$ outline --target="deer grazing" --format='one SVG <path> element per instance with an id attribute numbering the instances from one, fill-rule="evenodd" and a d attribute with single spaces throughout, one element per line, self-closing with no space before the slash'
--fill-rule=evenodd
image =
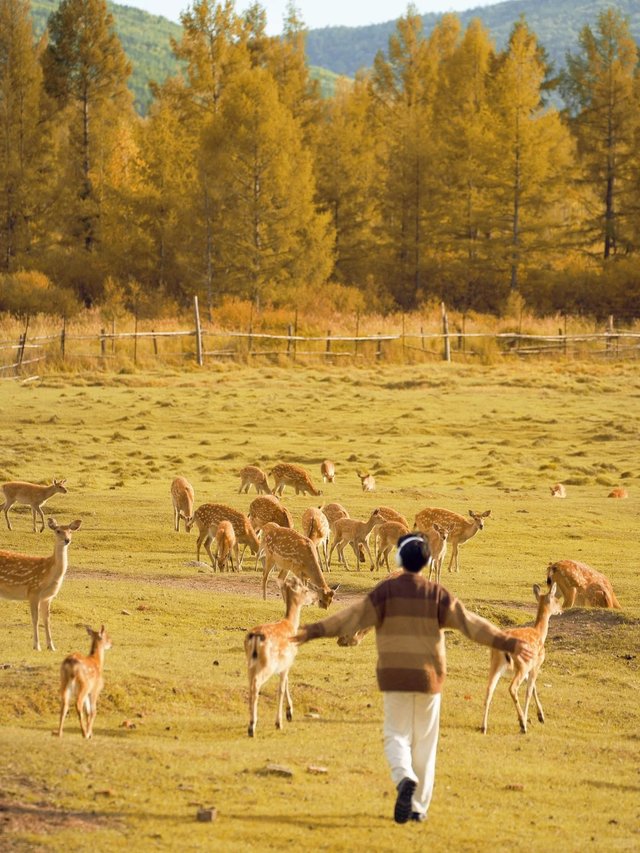
<path id="1" fill-rule="evenodd" d="M 219 571 L 223 571 L 227 563 L 230 562 L 232 571 L 234 567 L 233 554 L 235 551 L 236 557 L 236 562 L 238 562 L 238 548 L 234 529 L 232 523 L 227 520 L 223 520 L 218 525 L 215 536 L 216 544 L 216 554 L 218 567 Z"/>
<path id="2" fill-rule="evenodd" d="M 13 481 L 5 483 L 1 487 L 4 494 L 3 510 L 9 531 L 13 529 L 9 520 L 8 513 L 9 509 L 15 504 L 29 505 L 32 511 L 33 531 L 36 532 L 36 514 L 40 517 L 41 525 L 40 532 L 44 532 L 45 524 L 44 515 L 41 508 L 47 500 L 57 493 L 66 494 L 69 490 L 65 487 L 66 479 L 54 480 L 51 485 L 46 486 L 20 481 Z"/>
<path id="3" fill-rule="evenodd" d="M 203 543 L 215 569 L 216 564 L 210 547 L 221 521 L 229 520 L 233 527 L 236 539 L 235 553 L 238 570 L 241 566 L 241 560 L 238 556 L 238 545 L 248 546 L 254 554 L 258 553 L 260 545 L 255 532 L 248 517 L 242 513 L 224 504 L 212 504 L 208 503 L 200 506 L 191 517 L 186 520 L 186 529 L 188 533 L 195 523 L 199 531 L 196 549 L 198 562 L 200 558 L 200 550 Z"/>
<path id="4" fill-rule="evenodd" d="M 476 533 L 484 528 L 484 519 L 491 515 L 491 510 L 479 513 L 469 510 L 470 520 L 454 512 L 444 509 L 428 507 L 417 514 L 414 521 L 414 528 L 427 535 L 434 522 L 438 524 L 448 532 L 448 541 L 450 542 L 452 551 L 448 571 L 459 571 L 459 560 L 458 551 L 459 547 L 473 537 Z"/>
<path id="5" fill-rule="evenodd" d="M 628 492 L 626 488 L 622 487 L 614 487 L 608 495 L 609 498 L 624 499 L 628 498 Z"/>
<path id="6" fill-rule="evenodd" d="M 272 491 L 269 485 L 266 474 L 257 466 L 249 465 L 241 469 L 238 475 L 241 479 L 241 484 L 239 489 L 239 493 L 247 493 L 252 485 L 258 494 L 264 494 L 271 495 Z"/>
<path id="7" fill-rule="evenodd" d="M 391 571 L 388 558 L 390 553 L 397 544 L 399 538 L 409 533 L 409 527 L 397 521 L 386 521 L 376 527 L 376 568 L 379 569 L 384 559 L 387 569 L 387 573 Z"/>
<path id="8" fill-rule="evenodd" d="M 369 492 L 374 491 L 376 487 L 376 483 L 375 478 L 372 474 L 368 473 L 364 473 L 356 472 L 358 477 L 360 478 L 362 490 L 365 492 Z"/>
<path id="9" fill-rule="evenodd" d="M 606 576 L 583 563 L 572 560 L 562 560 L 557 562 L 549 564 L 547 571 L 547 585 L 556 584 L 563 597 L 563 608 L 567 609 L 572 607 L 576 604 L 607 608 L 622 609 L 614 593 L 611 582 Z"/>
<path id="10" fill-rule="evenodd" d="M 311 540 L 294 530 L 280 527 L 274 523 L 267 523 L 262 530 L 262 548 L 265 558 L 263 573 L 263 598 L 266 598 L 266 587 L 268 578 L 273 568 L 277 568 L 282 581 L 289 571 L 302 580 L 307 581 L 318 590 L 318 602 L 320 607 L 328 610 L 338 586 L 331 588 L 327 585 L 320 564 L 316 546 Z"/>
<path id="11" fill-rule="evenodd" d="M 481 731 L 487 733 L 488 713 L 494 691 L 501 676 L 508 668 L 514 671 L 514 676 L 509 687 L 509 692 L 515 705 L 522 733 L 526 735 L 527 729 L 529 704 L 533 695 L 538 711 L 538 720 L 544 724 L 544 715 L 536 687 L 536 681 L 545 657 L 545 641 L 547 636 L 550 616 L 558 614 L 563 610 L 555 595 L 557 587 L 553 583 L 546 594 L 542 595 L 540 585 L 534 584 L 533 590 L 538 606 L 535 624 L 531 627 L 514 628 L 504 632 L 510 636 L 519 638 L 528 644 L 534 651 L 533 657 L 528 663 L 496 649 L 491 650 L 489 677 Z M 527 682 L 524 712 L 518 698 L 518 690 L 523 680 Z"/>
<path id="12" fill-rule="evenodd" d="M 58 736 L 62 738 L 64 722 L 71 701 L 74 697 L 83 737 L 87 739 L 92 737 L 94 723 L 97 711 L 97 701 L 103 686 L 103 672 L 105 652 L 113 647 L 103 624 L 100 631 L 95 631 L 86 625 L 86 629 L 91 639 L 91 647 L 88 657 L 76 652 L 65 658 L 61 665 L 61 706 Z"/>
<path id="13" fill-rule="evenodd" d="M 259 496 L 252 501 L 249 507 L 249 519 L 256 533 L 258 533 L 266 523 L 273 522 L 283 527 L 293 528 L 294 524 L 293 519 L 288 509 L 285 507 L 277 496 L 269 495 L 265 496 Z"/>
<path id="14" fill-rule="evenodd" d="M 344 554 L 345 546 L 350 544 L 356 557 L 356 568 L 359 568 L 360 557 L 364 561 L 361 548 L 368 554 L 371 568 L 373 571 L 374 563 L 368 544 L 369 536 L 376 525 L 384 523 L 385 519 L 375 508 L 367 522 L 346 518 L 336 520 L 334 527 L 334 539 L 329 556 L 330 564 L 333 551 L 337 548 L 339 562 L 348 568 Z"/>
<path id="15" fill-rule="evenodd" d="M 293 707 L 289 687 L 289 672 L 296 656 L 298 647 L 292 639 L 299 629 L 302 606 L 315 603 L 317 599 L 317 592 L 307 587 L 295 577 L 289 576 L 282 585 L 282 591 L 285 602 L 285 617 L 277 622 L 260 625 L 247 632 L 244 643 L 247 662 L 249 685 L 249 710 L 250 718 L 247 735 L 254 737 L 257 723 L 258 700 L 261 687 L 275 673 L 280 675 L 276 707 L 276 729 L 283 729 L 283 703 L 285 695 L 287 700 L 286 715 L 287 721 L 291 722 L 293 717 Z"/>
<path id="16" fill-rule="evenodd" d="M 329 460 L 323 460 L 320 467 L 321 474 L 324 484 L 328 482 L 333 483 L 335 478 L 335 466 L 333 462 Z"/>
<path id="17" fill-rule="evenodd" d="M 322 492 L 316 489 L 309 474 L 302 466 L 290 463 L 278 463 L 269 473 L 275 480 L 274 494 L 282 494 L 286 485 L 295 489 L 296 495 L 309 493 L 313 496 L 320 496 Z"/>
<path id="18" fill-rule="evenodd" d="M 310 507 L 303 512 L 302 519 L 302 530 L 303 534 L 313 541 L 324 565 L 325 572 L 329 570 L 328 557 L 330 529 L 329 521 L 321 509 L 314 507 Z"/>
<path id="19" fill-rule="evenodd" d="M 171 494 L 174 513 L 174 528 L 179 533 L 181 517 L 185 522 L 186 528 L 186 521 L 193 514 L 194 500 L 194 490 L 190 483 L 183 477 L 175 477 L 171 484 Z"/>
<path id="20" fill-rule="evenodd" d="M 30 606 L 33 630 L 33 649 L 41 651 L 38 628 L 39 616 L 43 614 L 48 649 L 55 650 L 51 634 L 50 613 L 51 603 L 60 590 L 67 568 L 67 548 L 72 538 L 72 532 L 79 529 L 82 523 L 79 519 L 66 526 L 60 525 L 52 518 L 48 518 L 48 525 L 54 533 L 55 538 L 53 555 L 47 557 L 33 556 L 7 551 L 0 551 L 0 597 L 12 600 L 27 600 Z"/>
<path id="21" fill-rule="evenodd" d="M 566 498 L 567 495 L 565 486 L 560 483 L 556 483 L 550 487 L 551 496 L 555 498 Z"/>

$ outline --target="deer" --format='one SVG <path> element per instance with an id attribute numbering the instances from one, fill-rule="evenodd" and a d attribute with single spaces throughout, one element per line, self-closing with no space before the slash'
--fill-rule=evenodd
<path id="1" fill-rule="evenodd" d="M 285 601 L 285 616 L 276 622 L 259 625 L 247 632 L 244 642 L 247 663 L 249 686 L 249 719 L 248 733 L 249 737 L 254 737 L 257 723 L 258 700 L 261 687 L 275 673 L 280 675 L 276 706 L 276 729 L 283 730 L 283 702 L 286 695 L 286 720 L 291 723 L 293 717 L 293 707 L 289 687 L 289 672 L 297 654 L 298 645 L 292 640 L 299 628 L 302 606 L 317 603 L 317 591 L 309 588 L 294 576 L 289 576 L 280 587 Z"/>
<path id="2" fill-rule="evenodd" d="M 277 496 L 270 495 L 256 497 L 251 503 L 249 507 L 249 519 L 256 533 L 258 533 L 267 522 L 274 522 L 283 527 L 294 528 L 294 523 L 290 511 L 285 507 Z"/>
<path id="3" fill-rule="evenodd" d="M 320 508 L 310 507 L 303 512 L 302 519 L 302 530 L 303 534 L 313 541 L 320 556 L 324 564 L 325 571 L 329 571 L 328 557 L 330 528 L 329 522 L 326 516 Z"/>
<path id="4" fill-rule="evenodd" d="M 55 535 L 53 555 L 47 557 L 33 556 L 7 551 L 0 551 L 0 597 L 12 600 L 25 600 L 29 602 L 31 613 L 33 632 L 33 649 L 41 651 L 38 626 L 40 613 L 44 616 L 44 622 L 48 649 L 54 651 L 55 647 L 52 639 L 50 613 L 51 602 L 59 592 L 67 570 L 67 548 L 72 539 L 72 533 L 80 528 L 82 520 L 76 520 L 65 526 L 59 525 L 54 518 L 48 518 L 48 525 Z"/>
<path id="5" fill-rule="evenodd" d="M 358 477 L 360 478 L 362 490 L 365 492 L 369 492 L 374 491 L 376 487 L 376 483 L 375 478 L 372 474 L 368 473 L 364 473 L 356 472 Z"/>
<path id="6" fill-rule="evenodd" d="M 334 502 L 322 506 L 321 509 L 329 521 L 331 535 L 335 536 L 334 525 L 335 521 L 341 518 L 351 518 L 345 507 L 338 503 Z M 365 557 L 363 546 L 360 544 L 359 549 L 360 561 L 364 563 Z"/>
<path id="7" fill-rule="evenodd" d="M 550 563 L 547 570 L 547 585 L 556 584 L 563 596 L 563 609 L 569 609 L 575 604 L 617 609 L 622 609 L 613 591 L 612 584 L 605 575 L 593 569 L 584 563 L 572 560 L 562 560 L 554 563 Z"/>
<path id="8" fill-rule="evenodd" d="M 105 652 L 112 648 L 112 642 L 103 624 L 98 632 L 85 625 L 91 640 L 91 647 L 88 657 L 76 652 L 66 657 L 62 662 L 60 671 L 61 681 L 60 689 L 61 705 L 58 736 L 62 737 L 65 718 L 72 698 L 76 699 L 76 706 L 83 738 L 88 739 L 92 737 L 94 723 L 97 712 L 97 700 L 103 688 L 103 672 Z"/>
<path id="9" fill-rule="evenodd" d="M 275 480 L 274 494 L 282 494 L 286 485 L 295 488 L 296 495 L 309 493 L 313 496 L 318 496 L 322 494 L 321 490 L 316 489 L 309 474 L 302 466 L 290 463 L 278 463 L 269 473 Z"/>
<path id="10" fill-rule="evenodd" d="M 624 499 L 628 498 L 628 491 L 623 487 L 616 487 L 608 494 L 608 498 L 620 499 Z"/>
<path id="11" fill-rule="evenodd" d="M 262 548 L 265 556 L 262 585 L 263 589 L 263 599 L 266 599 L 266 587 L 268 578 L 274 566 L 278 569 L 280 580 L 284 580 L 288 571 L 309 583 L 318 590 L 318 603 L 321 608 L 328 609 L 339 586 L 329 587 L 324 577 L 315 545 L 309 538 L 291 529 L 281 527 L 271 522 L 263 526 Z"/>
<path id="12" fill-rule="evenodd" d="M 47 486 L 20 481 L 5 482 L 1 487 L 4 494 L 4 502 L 2 506 L 9 531 L 13 529 L 8 516 L 9 509 L 15 504 L 30 505 L 32 512 L 33 532 L 36 532 L 36 514 L 40 517 L 41 525 L 40 532 L 44 532 L 45 524 L 44 515 L 41 508 L 47 500 L 57 493 L 66 494 L 68 490 L 65 485 L 66 479 L 55 480 Z"/>
<path id="13" fill-rule="evenodd" d="M 221 573 L 229 560 L 232 571 L 234 567 L 233 556 L 234 551 L 236 554 L 236 561 L 238 556 L 238 550 L 235 532 L 232 523 L 227 520 L 223 520 L 219 524 L 216 530 L 215 538 L 216 542 L 216 552 L 218 568 Z"/>
<path id="14" fill-rule="evenodd" d="M 439 584 L 441 580 L 441 570 L 446 552 L 447 542 L 449 534 L 446 528 L 435 523 L 425 533 L 428 542 L 431 558 L 428 579 L 430 581 L 433 574 L 434 582 Z"/>
<path id="15" fill-rule="evenodd" d="M 338 519 L 334 525 L 334 539 L 329 556 L 329 564 L 335 547 L 337 548 L 339 561 L 348 569 L 344 553 L 345 546 L 350 543 L 356 557 L 356 566 L 359 570 L 359 564 L 361 556 L 360 547 L 368 554 L 372 571 L 374 566 L 373 560 L 368 543 L 368 539 L 371 532 L 376 525 L 384 523 L 385 519 L 375 508 L 367 522 L 350 519 Z"/>
<path id="16" fill-rule="evenodd" d="M 566 498 L 567 495 L 565 486 L 560 483 L 556 483 L 550 487 L 551 496 L 555 498 Z"/>
<path id="17" fill-rule="evenodd" d="M 186 520 L 193 514 L 194 500 L 194 490 L 190 483 L 183 477 L 179 476 L 174 479 L 171 484 L 171 494 L 174 513 L 174 530 L 179 533 L 181 517 L 185 522 L 186 528 Z"/>
<path id="18" fill-rule="evenodd" d="M 408 528 L 409 526 L 406 517 L 391 507 L 378 505 L 378 511 L 386 521 L 394 521 L 399 523 Z"/>
<path id="19" fill-rule="evenodd" d="M 429 507 L 416 514 L 414 522 L 414 528 L 426 534 L 435 522 L 447 531 L 452 550 L 451 558 L 448 567 L 448 571 L 459 571 L 459 558 L 458 551 L 459 547 L 473 537 L 476 533 L 484 528 L 484 519 L 491 515 L 491 510 L 480 513 L 469 510 L 470 520 L 454 512 L 445 509 Z"/>
<path id="20" fill-rule="evenodd" d="M 322 478 L 324 483 L 333 483 L 335 479 L 335 466 L 333 462 L 325 459 L 321 464 L 320 469 Z"/>
<path id="21" fill-rule="evenodd" d="M 266 473 L 256 466 L 248 465 L 241 469 L 238 475 L 241 479 L 241 484 L 239 489 L 239 493 L 247 493 L 252 485 L 258 494 L 264 494 L 271 495 L 272 491 L 269 485 Z"/>
<path id="22" fill-rule="evenodd" d="M 497 684 L 502 674 L 509 668 L 515 673 L 508 689 L 515 705 L 522 733 L 527 734 L 528 712 L 531 697 L 535 698 L 539 722 L 544 723 L 544 715 L 536 687 L 537 678 L 545 658 L 545 641 L 547 636 L 550 616 L 562 613 L 562 608 L 556 596 L 557 585 L 553 583 L 547 593 L 542 596 L 539 584 L 533 584 L 533 591 L 538 604 L 536 619 L 533 626 L 510 629 L 505 631 L 508 636 L 517 638 L 527 643 L 535 651 L 532 659 L 526 662 L 508 653 L 495 649 L 491 649 L 489 677 L 486 695 L 481 732 L 486 735 L 490 703 Z M 527 683 L 524 712 L 518 698 L 519 687 L 525 679 Z"/>
<path id="23" fill-rule="evenodd" d="M 198 562 L 200 558 L 200 549 L 203 543 L 214 568 L 216 564 L 210 546 L 220 522 L 226 520 L 230 521 L 233 527 L 236 539 L 236 545 L 234 549 L 238 570 L 241 566 L 241 559 L 238 555 L 238 544 L 248 546 L 254 554 L 258 553 L 260 545 L 255 532 L 248 517 L 242 513 L 224 504 L 205 503 L 201 505 L 186 521 L 185 527 L 188 533 L 195 523 L 199 531 L 196 548 Z"/>

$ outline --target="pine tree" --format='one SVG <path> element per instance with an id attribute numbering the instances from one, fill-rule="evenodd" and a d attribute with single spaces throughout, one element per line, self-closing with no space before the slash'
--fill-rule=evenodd
<path id="1" fill-rule="evenodd" d="M 571 126 L 578 140 L 583 168 L 582 179 L 591 190 L 591 197 L 586 200 L 587 207 L 597 206 L 596 213 L 587 220 L 587 243 L 599 245 L 604 260 L 628 249 L 629 234 L 625 222 L 636 205 L 635 187 L 632 182 L 635 157 L 637 163 L 636 135 L 640 122 L 640 101 L 637 88 L 639 55 L 638 48 L 630 32 L 628 21 L 617 10 L 610 8 L 600 13 L 595 34 L 587 25 L 580 34 L 580 53 L 567 55 L 567 69 L 562 79 L 563 94 L 568 102 Z"/>

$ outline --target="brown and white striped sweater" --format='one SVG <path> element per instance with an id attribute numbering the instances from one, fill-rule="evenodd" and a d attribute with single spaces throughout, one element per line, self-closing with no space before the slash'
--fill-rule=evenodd
<path id="1" fill-rule="evenodd" d="M 425 693 L 437 693 L 441 691 L 446 674 L 446 661 L 444 629 L 457 629 L 473 641 L 508 652 L 514 652 L 516 637 L 510 637 L 485 619 L 466 610 L 462 603 L 443 587 L 427 580 L 423 575 L 403 571 L 384 580 L 361 600 L 334 615 L 314 624 L 305 626 L 309 639 L 347 635 L 368 627 L 375 627 L 378 653 L 377 674 L 379 688 L 383 691 L 407 691 Z"/>

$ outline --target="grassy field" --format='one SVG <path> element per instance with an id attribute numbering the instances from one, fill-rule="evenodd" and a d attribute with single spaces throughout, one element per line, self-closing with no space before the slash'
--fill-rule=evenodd
<path id="1" fill-rule="evenodd" d="M 83 520 L 70 548 L 68 574 L 52 609 L 56 652 L 33 652 L 27 604 L 0 600 L 0 849 L 12 851 L 65 850 L 87 846 L 94 850 L 395 850 L 614 851 L 636 850 L 640 841 L 640 731 L 639 718 L 640 592 L 638 543 L 640 378 L 635 367 L 566 363 L 488 367 L 445 366 L 303 369 L 221 367 L 203 372 L 45 377 L 40 383 L 0 385 L 0 478 L 39 481 L 68 477 L 69 495 L 53 497 L 45 509 L 60 521 Z M 521 736 L 504 678 L 494 697 L 487 736 L 479 734 L 489 652 L 450 633 L 435 795 L 427 825 L 398 827 L 391 820 L 394 796 L 381 745 L 382 708 L 374 677 L 375 653 L 372 637 L 353 650 L 323 640 L 301 649 L 291 676 L 295 720 L 279 733 L 274 728 L 275 679 L 263 689 L 256 739 L 246 737 L 248 717 L 243 633 L 254 624 L 281 617 L 282 605 L 275 583 L 263 603 L 257 572 L 218 576 L 195 564 L 195 535 L 173 532 L 169 484 L 178 473 L 188 477 L 196 489 L 196 503 L 221 500 L 245 511 L 254 495 L 237 495 L 239 467 L 288 460 L 303 463 L 319 482 L 319 462 L 328 457 L 336 462 L 337 478 L 323 497 L 343 502 L 355 517 L 366 517 L 377 503 L 394 506 L 410 518 L 428 504 L 457 510 L 493 510 L 485 529 L 461 549 L 461 573 L 443 575 L 444 584 L 471 608 L 505 626 L 526 623 L 535 613 L 531 584 L 544 582 L 548 562 L 565 558 L 582 560 L 611 577 L 622 612 L 575 609 L 552 620 L 539 690 L 547 720 L 543 728 L 533 716 L 528 736 Z M 105 624 L 113 638 L 93 741 L 82 741 L 76 717 L 69 716 L 63 740 L 51 736 L 57 724 L 59 663 L 70 651 L 88 652 L 84 623 Z M 12 510 L 13 532 L 0 525 L 0 547 L 36 554 L 49 553 L 53 536 L 32 533 L 30 512 Z M 376 582 L 370 571 L 348 572 L 334 568 L 329 582 L 341 581 L 336 608 Z M 362 494 L 356 468 L 375 473 L 377 492 Z M 313 499 L 284 494 L 297 522 Z M 290 779 L 263 773 L 273 761 L 291 768 Z M 215 823 L 195 822 L 200 806 L 217 808 Z M 549 485 L 565 482 L 567 500 L 550 499 Z M 606 499 L 616 484 L 628 487 L 629 500 Z M 309 607 L 302 621 L 314 621 L 324 612 Z"/>

